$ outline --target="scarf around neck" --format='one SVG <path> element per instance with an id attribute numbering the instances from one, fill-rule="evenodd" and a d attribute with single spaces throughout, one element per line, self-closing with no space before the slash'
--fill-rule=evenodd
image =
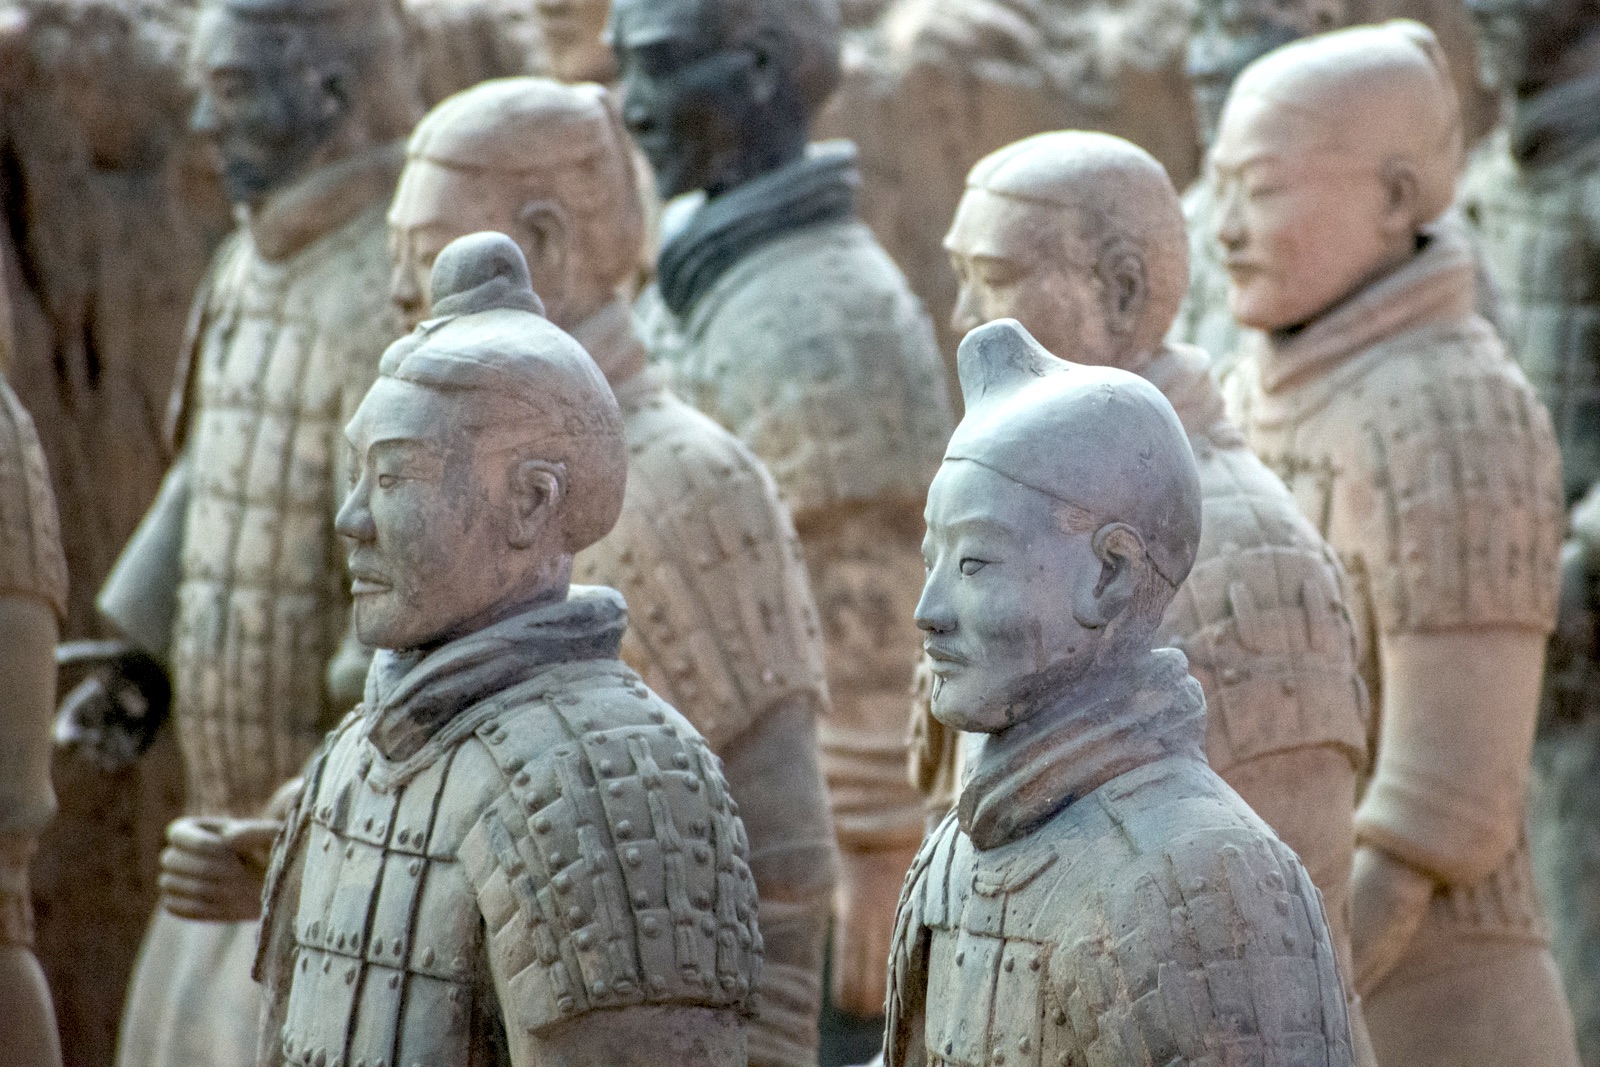
<path id="1" fill-rule="evenodd" d="M 460 712 L 551 667 L 568 662 L 616 657 L 627 621 L 626 607 L 621 594 L 607 587 L 573 586 L 564 602 L 541 605 L 428 652 L 379 650 L 374 656 L 367 679 L 365 703 L 372 720 L 370 740 L 387 759 L 400 762 L 417 753 L 428 740 Z"/>
<path id="2" fill-rule="evenodd" d="M 1188 672 L 1186 656 L 1176 648 L 1155 649 L 1133 667 L 1123 684 L 1110 683 L 1080 702 L 1051 708 L 996 735 L 982 736 L 972 755 L 956 810 L 960 827 L 980 850 L 996 848 L 1029 834 L 1065 808 L 1120 775 L 1165 758 L 1179 757 L 1203 760 L 1206 706 L 1201 686 Z"/>
<path id="3" fill-rule="evenodd" d="M 658 262 L 658 287 L 664 303 L 681 320 L 732 266 L 756 249 L 784 235 L 818 225 L 854 218 L 859 178 L 854 145 L 844 140 L 812 144 L 803 158 L 704 202 L 663 245 Z"/>

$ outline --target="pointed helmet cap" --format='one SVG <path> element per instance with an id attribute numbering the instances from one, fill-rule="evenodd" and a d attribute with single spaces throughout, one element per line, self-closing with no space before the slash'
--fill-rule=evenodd
<path id="1" fill-rule="evenodd" d="M 1201 535 L 1200 481 L 1188 438 L 1172 406 L 1157 388 L 1142 378 L 1117 369 L 1074 364 L 1050 354 L 1014 319 L 1001 319 L 971 331 L 958 349 L 958 371 L 967 411 L 946 448 L 945 459 L 976 462 L 1009 479 L 1093 515 L 1102 523 L 1123 522 L 1139 531 L 1155 570 L 1175 586 L 1182 584 L 1193 564 Z"/>

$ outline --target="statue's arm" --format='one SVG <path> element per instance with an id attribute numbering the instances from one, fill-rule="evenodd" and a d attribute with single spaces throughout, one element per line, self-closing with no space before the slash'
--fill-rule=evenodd
<path id="1" fill-rule="evenodd" d="M 1353 889 L 1354 935 L 1358 991 L 1369 990 L 1394 965 L 1418 927 L 1436 887 L 1470 887 L 1491 874 L 1517 845 L 1523 826 L 1525 790 L 1543 668 L 1545 636 L 1537 631 L 1508 626 L 1456 631 L 1390 634 L 1379 641 L 1383 688 L 1377 768 L 1355 819 L 1358 845 Z"/>
<path id="2" fill-rule="evenodd" d="M 62 1061 L 49 991 L 32 949 L 32 927 L 28 869 L 40 831 L 56 809 L 50 781 L 50 732 L 55 686 L 54 648 L 58 623 L 52 606 L 32 596 L 0 595 L 0 701 L 0 1020 L 0 1062 L 25 1067 L 56 1067 Z"/>

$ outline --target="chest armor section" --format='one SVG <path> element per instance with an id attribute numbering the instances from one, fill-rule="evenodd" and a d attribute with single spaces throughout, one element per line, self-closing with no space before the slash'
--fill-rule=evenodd
<path id="1" fill-rule="evenodd" d="M 526 714 L 509 714 L 483 727 L 478 735 L 510 780 L 510 788 L 469 833 L 461 853 L 483 909 L 493 967 L 504 998 L 508 1025 L 529 1033 L 597 1009 L 643 1004 L 680 1004 L 748 1010 L 761 956 L 754 881 L 747 867 L 748 845 L 714 757 L 685 721 L 628 671 L 622 682 L 567 690 Z M 574 739 L 545 752 L 526 744 L 544 708 L 565 722 Z"/>
<path id="2" fill-rule="evenodd" d="M 1233 764 L 1272 753 L 1320 745 L 1340 746 L 1359 765 L 1365 763 L 1367 702 L 1359 671 L 1354 623 L 1344 605 L 1340 570 L 1331 553 L 1274 476 L 1245 448 L 1212 450 L 1201 464 L 1205 527 L 1196 564 L 1165 616 L 1162 637 L 1187 653 L 1192 672 L 1204 687 L 1209 713 L 1207 754 L 1212 766 L 1224 775 Z"/>
<path id="3" fill-rule="evenodd" d="M 1478 231 L 1486 265 L 1500 297 L 1497 308 L 1508 349 L 1527 374 L 1551 414 L 1566 463 L 1568 497 L 1578 494 L 1600 476 L 1600 283 L 1600 170 L 1593 163 L 1523 175 L 1501 145 L 1475 163 L 1463 194 L 1463 209 Z"/>
<path id="4" fill-rule="evenodd" d="M 792 695 L 808 694 L 820 709 L 826 700 L 821 633 L 797 539 L 769 476 L 742 443 L 671 395 L 658 389 L 645 402 L 623 403 L 630 445 L 630 474 L 622 514 L 613 532 L 575 560 L 575 581 L 618 587 L 629 604 L 629 628 L 623 639 L 622 658 L 639 671 L 650 687 L 687 716 L 715 750 L 724 747 L 752 726 L 759 715 Z"/>
<path id="5" fill-rule="evenodd" d="M 1318 894 L 1294 855 L 1266 832 L 1241 827 L 1183 835 L 1184 813 L 1136 814 L 1134 790 L 1114 784 L 1073 806 L 1089 808 L 1051 823 L 1031 837 L 982 855 L 960 840 L 941 881 L 921 902 L 929 942 L 925 1036 L 931 1061 L 964 1067 L 1208 1063 L 1222 1042 L 1237 1061 L 1307 1067 L 1348 1067 L 1352 1062 L 1345 999 Z"/>
<path id="6" fill-rule="evenodd" d="M 493 1063 L 496 1023 L 484 959 L 481 922 L 443 809 L 462 804 L 466 794 L 486 787 L 484 767 L 461 766 L 460 747 L 436 760 L 403 785 L 382 792 L 368 782 L 372 758 L 361 731 L 349 731 L 330 755 L 310 811 L 306 864 L 294 929 L 297 950 L 282 1045 L 288 1063 L 310 1067 L 405 1067 L 413 1063 Z"/>
<path id="7" fill-rule="evenodd" d="M 892 498 L 921 502 L 955 422 L 931 321 L 899 272 L 862 223 L 827 224 L 788 235 L 749 254 L 714 286 L 690 315 L 681 344 L 669 342 L 663 351 L 684 396 L 743 440 L 768 467 L 796 521 L 803 527 L 809 513 L 846 503 Z"/>
<path id="8" fill-rule="evenodd" d="M 300 769 L 326 728 L 324 670 L 343 632 L 346 598 L 339 550 L 330 525 L 337 493 L 335 458 L 346 398 L 356 380 L 371 380 L 386 332 L 377 324 L 353 334 L 328 306 L 328 287 L 360 293 L 354 282 L 371 277 L 383 251 L 381 214 L 369 212 L 284 263 L 262 260 L 245 240 L 233 246 L 219 272 L 198 344 L 191 446 L 196 458 L 184 535 L 173 649 L 174 711 L 180 722 L 192 811 L 249 814 Z M 352 365 L 371 359 L 370 372 Z M 388 322 L 375 307 L 372 322 Z"/>

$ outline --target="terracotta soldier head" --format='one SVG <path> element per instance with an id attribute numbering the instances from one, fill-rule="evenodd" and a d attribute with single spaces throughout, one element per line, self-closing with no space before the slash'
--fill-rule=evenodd
<path id="1" fill-rule="evenodd" d="M 967 409 L 929 491 L 923 548 L 928 577 L 915 615 L 933 670 L 932 714 L 951 728 L 995 735 L 1111 683 L 1146 654 L 1166 607 L 1193 565 L 1200 537 L 1200 490 L 1193 454 L 1176 414 L 1154 385 L 1121 370 L 1075 365 L 1052 356 L 1014 320 L 999 320 L 970 333 L 957 357 Z"/>
<path id="2" fill-rule="evenodd" d="M 335 523 L 348 542 L 355 624 L 361 642 L 380 649 L 429 649 L 566 594 L 574 555 L 603 537 L 617 520 L 623 497 L 627 465 L 620 412 L 604 377 L 578 343 L 544 319 L 517 246 L 502 234 L 478 233 L 445 247 L 433 269 L 434 318 L 384 353 L 378 379 L 346 429 L 357 479 Z"/>
<path id="3" fill-rule="evenodd" d="M 1200 142 L 1204 148 L 1213 144 L 1228 91 L 1239 74 L 1252 62 L 1276 48 L 1306 36 L 1326 32 L 1349 22 L 1347 0 L 1196 0 L 1186 52 L 1186 71 L 1193 89 Z"/>
<path id="4" fill-rule="evenodd" d="M 802 157 L 812 121 L 839 83 L 841 18 L 837 0 L 620 0 L 614 6 L 608 33 L 620 67 L 625 122 L 654 169 L 664 199 L 697 189 L 714 196 Z"/>
<path id="5" fill-rule="evenodd" d="M 612 301 L 632 281 L 644 239 L 645 224 L 627 139 L 602 88 L 592 85 L 568 86 L 536 77 L 488 81 L 442 102 L 419 124 L 409 143 L 408 158 L 389 217 L 394 272 L 390 294 L 410 326 L 429 316 L 429 274 L 441 249 L 460 236 L 488 229 L 509 235 L 521 250 L 550 321 L 569 332 Z"/>
<path id="6" fill-rule="evenodd" d="M 610 83 L 617 74 L 616 58 L 605 40 L 605 31 L 610 12 L 610 0 L 535 0 L 534 10 L 549 60 L 551 73 L 561 81 L 571 83 L 581 82 Z"/>
<path id="7" fill-rule="evenodd" d="M 1462 155 L 1462 131 L 1457 98 L 1444 57 L 1430 29 L 1404 20 L 1336 32 L 1288 45 L 1249 66 L 1229 94 L 1210 164 L 1217 189 L 1217 234 L 1230 278 L 1229 306 L 1239 323 L 1268 332 L 1305 324 L 1414 256 L 1423 230 L 1451 206 Z"/>
<path id="8" fill-rule="evenodd" d="M 1595 0 L 1465 0 L 1479 33 L 1484 80 L 1526 97 L 1579 76 L 1592 76 L 1600 62 L 1600 3 Z"/>
<path id="9" fill-rule="evenodd" d="M 395 6 L 387 0 L 206 0 L 199 16 L 189 58 L 199 92 L 190 125 L 213 144 L 220 158 L 224 190 L 234 203 L 254 204 L 271 192 L 362 148 L 404 136 L 415 119 L 415 90 L 403 60 L 403 34 Z"/>
<path id="10" fill-rule="evenodd" d="M 1187 237 L 1180 199 L 1164 169 L 1152 156 L 1124 139 L 1101 133 L 1071 131 L 1036 135 L 992 153 L 974 167 L 945 245 L 961 285 L 952 323 L 961 332 L 1003 317 L 1020 320 L 1047 350 L 1072 357 L 1073 361 L 1136 371 L 1157 353 L 1181 303 L 1188 281 Z"/>

